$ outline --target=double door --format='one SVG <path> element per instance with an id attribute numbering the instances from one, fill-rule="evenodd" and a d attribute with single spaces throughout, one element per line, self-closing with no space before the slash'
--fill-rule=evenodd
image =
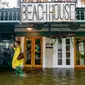
<path id="1" fill-rule="evenodd" d="M 30 67 L 42 67 L 42 37 L 26 37 L 25 40 L 25 51 L 24 49 L 25 53 L 25 66 Z"/>
<path id="2" fill-rule="evenodd" d="M 74 52 L 73 45 L 74 47 L 73 40 L 75 39 L 68 37 L 70 38 L 67 38 L 57 39 L 55 44 L 54 45 L 53 50 L 54 54 L 53 58 L 54 56 L 54 60 L 53 63 L 55 67 L 60 68 L 73 68 L 74 66 Z"/>

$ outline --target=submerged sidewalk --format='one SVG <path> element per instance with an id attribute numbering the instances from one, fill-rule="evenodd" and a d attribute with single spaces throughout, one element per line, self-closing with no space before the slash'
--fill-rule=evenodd
<path id="1" fill-rule="evenodd" d="M 0 72 L 0 85 L 83 85 L 83 84 L 85 81 L 85 69 L 81 70 L 67 69 L 47 69 L 47 70 L 45 69 L 43 70 L 36 70 L 30 71 L 27 73 L 27 77 L 16 77 L 13 70 L 9 70 L 5 71 L 7 70 L 1 71 Z"/>

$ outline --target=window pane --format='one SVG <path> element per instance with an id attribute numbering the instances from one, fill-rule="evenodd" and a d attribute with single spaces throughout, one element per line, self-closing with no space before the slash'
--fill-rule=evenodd
<path id="1" fill-rule="evenodd" d="M 76 53 L 76 58 L 81 58 L 82 56 L 78 50 Z"/>
<path id="2" fill-rule="evenodd" d="M 66 65 L 70 65 L 70 39 L 66 39 Z"/>
<path id="3" fill-rule="evenodd" d="M 41 58 L 40 60 L 41 54 L 41 52 L 35 52 L 35 63 L 36 65 L 40 65 L 41 64 L 41 60 L 40 62 Z"/>
<path id="4" fill-rule="evenodd" d="M 61 58 L 62 58 L 62 51 L 58 51 L 58 59 Z"/>
<path id="5" fill-rule="evenodd" d="M 66 39 L 66 44 L 70 44 L 70 39 Z"/>
<path id="6" fill-rule="evenodd" d="M 62 65 L 62 59 L 58 59 L 58 65 Z"/>
<path id="7" fill-rule="evenodd" d="M 26 64 L 31 64 L 31 39 L 27 39 L 26 42 L 26 53 L 27 51 L 26 58 Z"/>
<path id="8" fill-rule="evenodd" d="M 80 59 L 76 59 L 76 65 L 80 65 Z"/>
<path id="9" fill-rule="evenodd" d="M 70 52 L 66 52 L 66 58 L 70 58 Z"/>
<path id="10" fill-rule="evenodd" d="M 80 40 L 78 39 L 76 39 L 76 50 L 79 51 L 79 44 Z"/>
<path id="11" fill-rule="evenodd" d="M 66 65 L 70 65 L 70 59 L 66 59 Z"/>
<path id="12" fill-rule="evenodd" d="M 80 59 L 80 65 L 84 65 L 84 59 Z"/>
<path id="13" fill-rule="evenodd" d="M 66 51 L 70 51 L 70 45 L 66 45 Z"/>
<path id="14" fill-rule="evenodd" d="M 35 44 L 40 44 L 41 40 L 42 39 L 36 39 L 35 42 Z"/>
<path id="15" fill-rule="evenodd" d="M 38 52 L 36 51 L 41 51 L 41 47 L 40 44 L 38 44 L 35 46 L 35 51 Z"/>
<path id="16" fill-rule="evenodd" d="M 41 39 L 39 38 L 37 39 L 35 39 L 35 65 L 40 65 L 41 63 Z"/>
<path id="17" fill-rule="evenodd" d="M 81 20 L 84 20 L 84 11 L 81 11 Z"/>
<path id="18" fill-rule="evenodd" d="M 62 39 L 58 39 L 58 65 L 62 65 Z"/>

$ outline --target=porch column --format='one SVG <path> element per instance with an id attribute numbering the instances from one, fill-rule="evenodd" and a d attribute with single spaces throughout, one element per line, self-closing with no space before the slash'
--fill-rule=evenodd
<path id="1" fill-rule="evenodd" d="M 72 37 L 70 43 L 71 47 L 70 45 L 71 49 L 70 47 L 70 54 L 71 60 L 70 58 L 71 61 L 71 65 L 73 69 L 74 67 L 74 56 L 75 58 L 74 53 L 74 37 Z"/>
<path id="2" fill-rule="evenodd" d="M 21 37 L 20 42 L 21 40 L 21 47 L 23 53 L 24 51 L 24 37 Z"/>
<path id="3" fill-rule="evenodd" d="M 58 40 L 57 38 L 55 42 L 55 40 L 52 41 L 56 43 L 53 44 L 53 68 L 56 68 L 58 63 L 57 59 L 58 61 L 57 57 L 58 59 L 57 55 L 58 57 Z"/>

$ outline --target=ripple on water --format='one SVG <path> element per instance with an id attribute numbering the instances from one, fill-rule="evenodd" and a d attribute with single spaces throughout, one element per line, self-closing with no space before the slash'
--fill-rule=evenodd
<path id="1" fill-rule="evenodd" d="M 48 70 L 40 71 L 35 71 L 31 72 L 33 71 L 27 73 L 28 77 L 24 78 L 18 78 L 15 76 L 8 76 L 12 74 L 12 72 L 4 72 L 0 73 L 0 85 L 83 85 L 83 84 L 85 81 L 85 70 L 81 70 L 67 69 L 46 69 Z"/>

